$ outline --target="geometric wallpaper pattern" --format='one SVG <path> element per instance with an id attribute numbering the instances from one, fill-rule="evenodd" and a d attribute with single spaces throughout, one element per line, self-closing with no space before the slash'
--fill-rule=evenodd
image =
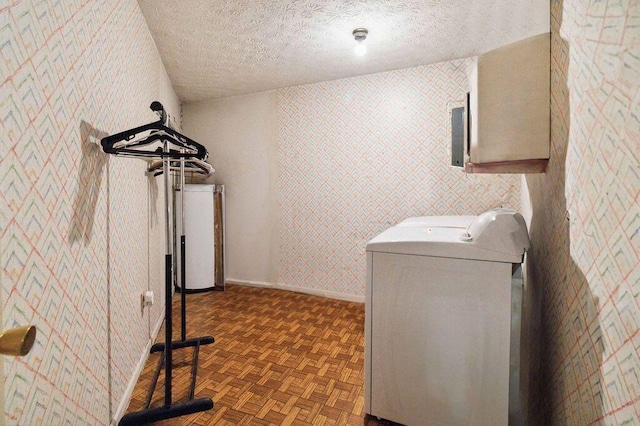
<path id="1" fill-rule="evenodd" d="M 145 177 L 141 161 L 105 157 L 95 144 L 102 136 L 156 119 L 147 107 L 167 85 L 159 57 L 135 0 L 57 2 L 17 0 L 0 6 L 0 277 L 3 328 L 35 323 L 39 333 L 32 352 L 24 358 L 4 358 L 6 420 L 10 424 L 107 424 L 112 417 L 160 311 L 140 311 L 139 295 L 149 287 L 161 296 L 163 244 L 160 183 Z M 542 308 L 542 392 L 530 415 L 541 424 L 640 424 L 640 58 L 640 9 L 637 2 L 589 2 L 585 0 L 552 0 L 552 154 L 547 174 L 526 177 L 533 206 L 531 254 Z M 364 295 L 365 245 L 370 238 L 409 215 L 476 214 L 495 206 L 520 207 L 519 177 L 468 175 L 448 166 L 448 106 L 462 100 L 467 87 L 467 60 L 439 64 L 278 90 L 278 108 L 280 236 L 280 282 L 288 285 L 354 295 Z"/>
<path id="2" fill-rule="evenodd" d="M 591 2 L 584 0 L 552 0 L 552 155 L 546 175 L 527 177 L 533 208 L 531 257 L 542 309 L 541 376 L 538 402 L 531 407 L 532 424 L 586 424 L 640 425 L 640 5 L 639 1 L 621 2 Z"/>
<path id="3" fill-rule="evenodd" d="M 498 206 L 520 209 L 520 175 L 472 175 L 450 166 L 450 108 L 464 101 L 469 86 L 467 73 L 472 64 L 470 59 L 437 64 L 287 88 L 277 89 L 277 102 L 279 157 L 279 231 L 280 239 L 279 282 L 285 285 L 347 295 L 364 296 L 366 263 L 365 248 L 368 241 L 384 230 L 409 216 L 476 214 Z"/>
<path id="4" fill-rule="evenodd" d="M 147 106 L 170 87 L 155 47 L 135 0 L 53 2 L 41 0 L 4 2 L 0 7 L 0 266 L 2 329 L 31 324 L 37 327 L 37 341 L 28 357 L 4 357 L 5 388 L 5 416 L 8 424 L 107 424 L 114 414 L 149 336 L 149 324 L 157 321 L 160 310 L 141 312 L 140 293 L 151 287 L 161 297 L 162 282 L 148 266 L 162 257 L 163 247 L 151 232 L 163 228 L 161 220 L 150 221 L 152 183 L 144 176 L 145 164 L 140 161 L 106 157 L 99 146 L 100 137 L 156 119 Z"/>

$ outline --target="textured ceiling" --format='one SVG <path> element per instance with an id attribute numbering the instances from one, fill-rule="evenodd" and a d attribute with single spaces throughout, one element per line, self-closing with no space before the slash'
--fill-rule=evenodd
<path id="1" fill-rule="evenodd" d="M 477 55 L 493 48 L 530 36 L 549 31 L 550 12 L 547 0 L 265 0 L 138 0 L 178 96 L 185 102 L 224 97 L 301 84 L 404 68 Z M 369 51 L 362 58 L 353 53 L 355 42 L 351 33 L 357 27 L 366 27 L 370 33 L 365 42 Z"/>

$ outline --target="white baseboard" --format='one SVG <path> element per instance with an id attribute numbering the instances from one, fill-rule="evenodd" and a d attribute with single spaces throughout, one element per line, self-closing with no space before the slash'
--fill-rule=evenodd
<path id="1" fill-rule="evenodd" d="M 132 393 L 149 356 L 151 348 L 164 322 L 164 314 L 165 310 L 163 306 L 156 323 L 151 331 L 151 335 L 150 338 L 142 352 L 139 360 L 134 370 L 131 378 L 126 388 L 119 405 L 113 417 L 111 424 L 112 426 L 116 426 L 124 415 L 129 404 Z"/>
<path id="2" fill-rule="evenodd" d="M 225 283 L 231 285 L 236 284 L 245 286 L 258 287 L 274 288 L 274 284 L 272 283 L 262 281 L 258 281 L 242 280 L 230 278 L 225 280 Z"/>
<path id="3" fill-rule="evenodd" d="M 229 284 L 236 284 L 248 286 L 270 288 L 284 290 L 301 293 L 324 297 L 334 299 L 360 303 L 365 303 L 365 296 L 354 295 L 315 289 L 291 286 L 280 283 L 271 283 L 260 281 L 239 280 L 230 278 L 224 281 Z"/>

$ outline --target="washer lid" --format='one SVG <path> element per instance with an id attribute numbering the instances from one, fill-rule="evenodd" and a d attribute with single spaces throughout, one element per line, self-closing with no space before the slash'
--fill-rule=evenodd
<path id="1" fill-rule="evenodd" d="M 404 220 L 397 225 L 403 227 L 410 226 L 446 227 L 457 228 L 465 228 L 471 224 L 479 216 L 421 216 L 419 217 L 411 217 Z"/>
<path id="2" fill-rule="evenodd" d="M 366 247 L 367 251 L 454 258 L 516 263 L 522 263 L 524 253 L 529 246 L 528 236 L 525 222 L 521 215 L 512 210 L 498 209 L 481 214 L 466 229 L 430 226 L 397 226 L 389 229 L 371 240 Z"/>

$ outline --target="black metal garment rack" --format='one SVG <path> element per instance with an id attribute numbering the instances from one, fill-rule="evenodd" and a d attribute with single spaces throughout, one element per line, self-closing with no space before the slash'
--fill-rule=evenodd
<path id="1" fill-rule="evenodd" d="M 159 121 L 122 132 L 101 139 L 103 152 L 120 156 L 148 159 L 162 159 L 165 191 L 166 234 L 165 276 L 165 342 L 153 344 L 150 353 L 163 352 L 164 356 L 160 358 L 142 410 L 126 414 L 118 424 L 124 426 L 145 424 L 207 410 L 213 408 L 213 401 L 209 397 L 194 399 L 199 349 L 201 345 L 214 343 L 213 336 L 206 336 L 186 339 L 186 299 L 182 295 L 181 302 L 182 331 L 180 340 L 174 341 L 172 336 L 173 332 L 171 295 L 173 291 L 173 263 L 170 225 L 172 216 L 169 202 L 170 188 L 170 173 L 172 161 L 180 160 L 181 182 L 184 182 L 184 165 L 189 159 L 205 161 L 208 155 L 204 147 L 169 127 L 169 118 L 160 102 L 153 102 L 149 107 L 161 117 Z M 192 364 L 191 381 L 187 401 L 173 404 L 172 395 L 173 350 L 194 347 Z M 159 407 L 149 408 L 162 368 L 165 372 L 164 403 Z M 182 253 L 184 257 L 186 242 L 183 234 L 181 238 Z M 182 278 L 184 286 L 184 270 Z"/>

